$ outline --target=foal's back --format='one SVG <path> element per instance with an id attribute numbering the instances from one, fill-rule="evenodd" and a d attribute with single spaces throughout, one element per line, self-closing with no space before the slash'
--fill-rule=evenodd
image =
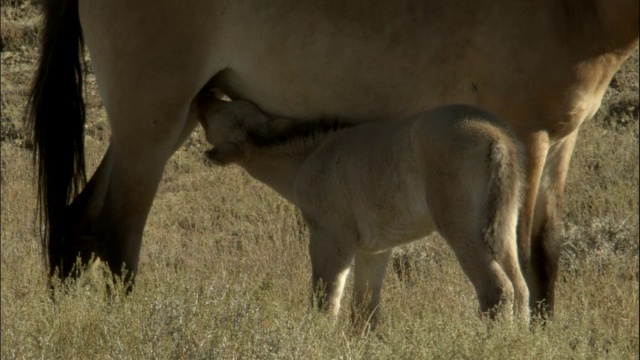
<path id="1" fill-rule="evenodd" d="M 453 209 L 468 209 L 469 225 L 475 227 L 480 226 L 476 214 L 480 213 L 487 197 L 486 190 L 489 177 L 488 163 L 492 144 L 498 142 L 514 153 L 518 152 L 514 137 L 506 123 L 484 110 L 468 105 L 449 105 L 418 114 L 400 122 L 368 124 L 342 130 L 328 138 L 301 166 L 294 187 L 298 205 L 304 213 L 321 222 L 337 224 L 357 232 L 362 250 L 378 251 L 423 237 L 441 228 L 448 217 L 459 215 Z"/>

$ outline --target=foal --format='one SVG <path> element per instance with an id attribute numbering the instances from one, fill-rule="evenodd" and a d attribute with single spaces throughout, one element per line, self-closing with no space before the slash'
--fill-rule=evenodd
<path id="1" fill-rule="evenodd" d="M 321 308 L 337 316 L 345 283 L 351 264 L 355 259 L 354 300 L 354 321 L 370 319 L 374 327 L 383 279 L 393 247 L 419 239 L 437 231 L 446 239 L 476 291 L 481 310 L 494 317 L 500 304 L 526 322 L 528 315 L 529 292 L 519 266 L 516 241 L 517 215 L 521 200 L 521 155 L 519 145 L 507 124 L 486 111 L 467 105 L 442 106 L 400 121 L 352 126 L 324 121 L 312 122 L 282 118 L 270 118 L 248 101 L 224 102 L 202 94 L 197 102 L 199 118 L 206 132 L 207 141 L 215 146 L 205 154 L 211 161 L 219 165 L 234 163 L 244 168 L 250 175 L 271 187 L 299 208 L 310 230 L 309 248 L 312 267 L 312 282 L 316 301 Z"/>

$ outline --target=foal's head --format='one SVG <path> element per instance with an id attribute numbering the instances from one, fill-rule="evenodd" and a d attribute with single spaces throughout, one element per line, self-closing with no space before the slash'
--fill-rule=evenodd
<path id="1" fill-rule="evenodd" d="M 198 95 L 197 104 L 197 109 L 199 120 L 204 128 L 207 141 L 215 147 L 205 153 L 214 164 L 225 165 L 243 160 L 247 155 L 247 150 L 251 145 L 251 137 L 262 136 L 267 130 L 267 122 L 269 118 L 256 106 L 248 101 L 235 101 L 229 102 L 220 100 L 209 94 Z"/>
<path id="2" fill-rule="evenodd" d="M 242 100 L 230 102 L 219 100 L 211 94 L 200 94 L 196 101 L 196 105 L 199 119 L 205 130 L 207 141 L 215 147 L 206 152 L 206 156 L 215 164 L 220 165 L 243 162 L 257 156 L 306 156 L 312 152 L 331 134 L 344 128 L 355 125 L 347 122 L 323 119 L 314 121 L 304 121 L 283 117 L 269 117 L 251 102 Z"/>

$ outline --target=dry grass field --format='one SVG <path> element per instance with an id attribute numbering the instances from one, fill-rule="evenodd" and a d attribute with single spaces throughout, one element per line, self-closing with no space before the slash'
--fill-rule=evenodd
<path id="1" fill-rule="evenodd" d="M 310 266 L 306 248 L 306 231 L 297 212 L 274 193 L 236 168 L 212 168 L 205 165 L 202 154 L 206 146 L 200 128 L 170 160 L 147 224 L 137 285 L 132 295 L 106 298 L 99 268 L 69 288 L 68 294 L 57 294 L 55 303 L 48 298 L 35 218 L 35 193 L 30 140 L 22 125 L 27 92 L 37 56 L 38 16 L 29 1 L 2 1 L 1 148 L 1 358 L 6 359 L 378 359 L 539 359 L 576 358 L 637 359 L 639 355 L 638 228 L 638 54 L 634 55 L 615 78 L 596 117 L 583 126 L 568 180 L 561 270 L 556 318 L 544 328 L 524 329 L 504 322 L 490 328 L 487 321 L 477 316 L 475 294 L 443 240 L 436 236 L 402 249 L 393 263 L 407 269 L 402 277 L 390 266 L 383 293 L 384 310 L 380 330 L 373 336 L 363 336 L 350 330 L 347 309 L 336 324 L 309 309 Z M 86 144 L 89 168 L 92 172 L 106 148 L 110 130 L 93 81 L 89 74 Z"/>

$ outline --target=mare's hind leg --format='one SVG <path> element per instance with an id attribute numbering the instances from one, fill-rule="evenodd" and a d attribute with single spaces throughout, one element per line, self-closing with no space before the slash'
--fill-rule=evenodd
<path id="1" fill-rule="evenodd" d="M 354 274 L 354 287 L 353 291 L 354 295 L 352 314 L 352 320 L 355 325 L 366 324 L 368 321 L 371 325 L 371 330 L 375 330 L 380 314 L 379 306 L 381 290 L 385 274 L 389 261 L 391 250 L 387 250 L 379 253 L 365 253 L 360 251 L 355 255 Z"/>
<path id="2" fill-rule="evenodd" d="M 108 151 L 101 166 L 92 179 L 92 185 L 88 190 L 88 197 L 81 197 L 87 201 L 88 210 L 84 216 L 84 221 L 88 223 L 89 235 L 98 245 L 98 255 L 107 262 L 113 274 L 122 275 L 122 266 L 126 268 L 128 275 L 127 280 L 133 280 L 132 276 L 137 270 L 142 234 L 148 214 L 166 163 L 180 141 L 181 134 L 192 129 L 192 122 L 187 121 L 187 113 L 188 105 L 157 113 L 147 110 L 149 114 L 140 114 L 143 110 L 138 110 L 139 117 L 133 118 L 126 117 L 122 120 L 112 120 L 113 137 Z M 142 129 L 122 124 L 131 124 L 145 116 L 156 120 L 165 118 L 164 124 L 156 128 Z M 172 134 L 163 140 L 166 134 Z M 135 136 L 142 133 L 146 136 Z"/>
<path id="3" fill-rule="evenodd" d="M 73 262 L 76 255 L 80 256 L 82 264 L 87 264 L 92 256 L 97 256 L 106 260 L 105 247 L 106 244 L 102 243 L 94 236 L 91 224 L 95 223 L 102 209 L 105 199 L 110 177 L 112 176 L 113 158 L 113 153 L 112 146 L 110 145 L 101 162 L 88 183 L 82 191 L 69 207 L 69 217 L 73 219 L 78 219 L 79 223 L 71 225 L 69 229 L 71 236 L 69 238 L 74 240 L 67 250 L 69 262 Z M 192 132 L 198 122 L 196 116 L 190 116 L 185 124 L 173 150 L 174 153 Z"/>
<path id="4" fill-rule="evenodd" d="M 86 219 L 74 218 L 74 222 L 85 221 L 85 232 L 99 248 L 100 255 L 116 275 L 122 274 L 122 266 L 126 268 L 129 281 L 137 270 L 143 230 L 167 161 L 178 145 L 191 130 L 194 124 L 188 117 L 190 104 L 198 92 L 222 66 L 213 54 L 218 47 L 208 32 L 214 29 L 192 28 L 180 25 L 180 20 L 192 18 L 194 14 L 204 10 L 196 7 L 174 7 L 173 16 L 159 22 L 145 13 L 148 9 L 132 2 L 95 1 L 80 2 L 79 10 L 86 44 L 91 55 L 93 68 L 112 131 L 110 147 L 104 161 L 104 168 L 96 173 L 94 190 L 88 190 L 86 203 L 92 208 L 93 216 Z"/>
<path id="5" fill-rule="evenodd" d="M 319 309 L 330 313 L 337 318 L 344 287 L 349 270 L 355 254 L 355 243 L 350 242 L 348 238 L 348 234 L 334 234 L 333 232 L 310 225 L 310 242 L 309 247 L 312 269 L 312 302 L 317 304 Z"/>

